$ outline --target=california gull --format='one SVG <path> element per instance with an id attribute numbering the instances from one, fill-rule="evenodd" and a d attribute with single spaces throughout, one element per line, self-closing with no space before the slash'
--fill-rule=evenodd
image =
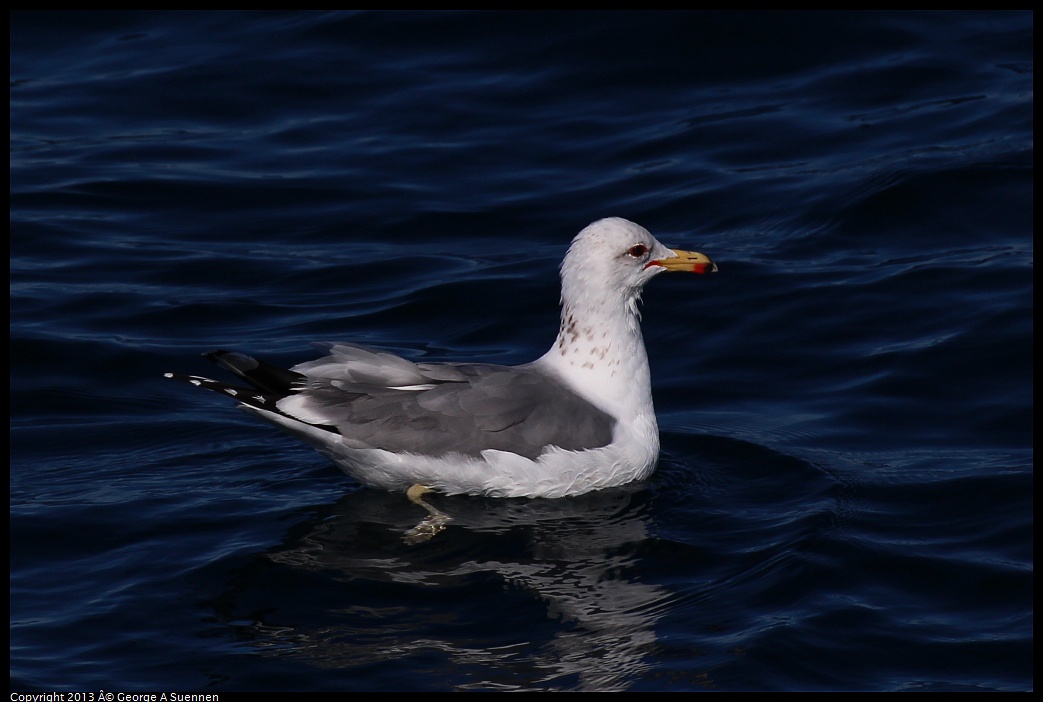
<path id="1" fill-rule="evenodd" d="M 643 286 L 659 273 L 676 271 L 704 273 L 718 270 L 713 261 L 702 253 L 668 249 L 641 226 L 621 218 L 605 218 L 590 224 L 574 238 L 561 266 L 561 323 L 557 338 L 547 353 L 531 363 L 515 366 L 469 363 L 414 362 L 385 351 L 350 343 L 324 344 L 325 356 L 284 370 L 239 353 L 218 350 L 205 355 L 250 385 L 236 386 L 198 376 L 165 375 L 233 397 L 242 409 L 285 430 L 319 450 L 350 476 L 366 486 L 418 495 L 427 492 L 513 497 L 565 497 L 646 478 L 656 465 L 660 444 L 652 398 L 648 361 L 640 329 L 638 304 Z"/>

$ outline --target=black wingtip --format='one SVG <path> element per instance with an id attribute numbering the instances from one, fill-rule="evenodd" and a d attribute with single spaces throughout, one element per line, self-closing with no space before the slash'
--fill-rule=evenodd
<path id="1" fill-rule="evenodd" d="M 291 392 L 294 384 L 303 379 L 302 375 L 293 371 L 277 367 L 244 354 L 220 349 L 202 354 L 206 358 L 212 361 L 241 378 L 258 390 L 265 394 L 285 396 Z"/>

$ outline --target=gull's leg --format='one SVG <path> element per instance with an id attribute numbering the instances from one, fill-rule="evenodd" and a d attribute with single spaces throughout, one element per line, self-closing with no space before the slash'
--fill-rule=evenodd
<path id="1" fill-rule="evenodd" d="M 417 544 L 428 540 L 446 528 L 446 524 L 452 518 L 421 499 L 428 493 L 434 491 L 430 488 L 422 485 L 413 485 L 406 491 L 407 499 L 428 511 L 429 515 L 414 527 L 406 532 L 404 539 L 408 544 Z"/>

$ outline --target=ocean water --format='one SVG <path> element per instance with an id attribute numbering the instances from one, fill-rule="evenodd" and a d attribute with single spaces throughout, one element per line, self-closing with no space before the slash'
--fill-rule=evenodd
<path id="1" fill-rule="evenodd" d="M 10 15 L 11 280 L 10 669 L 12 692 L 228 692 L 246 690 L 838 690 L 1033 690 L 1032 344 L 1033 16 L 1030 12 L 665 13 L 661 12 L 182 12 L 18 12 Z M 313 450 L 235 410 L 225 399 L 162 379 L 164 371 L 221 374 L 199 354 L 227 347 L 287 365 L 313 358 L 312 341 L 357 341 L 418 359 L 524 363 L 544 353 L 558 329 L 557 267 L 573 234 L 604 215 L 637 220 L 668 245 L 705 251 L 721 266 L 716 276 L 662 276 L 646 288 L 642 312 L 664 452 L 647 482 L 559 501 L 432 497 L 454 521 L 431 542 L 410 546 L 401 535 L 423 515 L 402 496 L 361 488 Z"/>

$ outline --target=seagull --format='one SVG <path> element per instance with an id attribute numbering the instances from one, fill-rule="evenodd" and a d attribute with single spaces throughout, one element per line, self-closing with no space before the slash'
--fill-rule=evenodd
<path id="1" fill-rule="evenodd" d="M 653 406 L 649 366 L 641 331 L 638 305 L 644 284 L 662 272 L 716 273 L 717 265 L 703 253 L 666 248 L 641 225 L 616 217 L 596 220 L 575 236 L 561 265 L 561 321 L 556 341 L 542 357 L 520 366 L 467 363 L 414 362 L 391 353 L 352 343 L 316 344 L 326 355 L 285 370 L 240 353 L 221 350 L 203 354 L 248 385 L 233 385 L 199 376 L 168 373 L 164 376 L 232 397 L 243 410 L 286 431 L 315 448 L 363 486 L 403 492 L 434 515 L 436 511 L 419 498 L 428 492 L 498 497 L 561 498 L 646 479 L 654 469 L 661 445 Z"/>

